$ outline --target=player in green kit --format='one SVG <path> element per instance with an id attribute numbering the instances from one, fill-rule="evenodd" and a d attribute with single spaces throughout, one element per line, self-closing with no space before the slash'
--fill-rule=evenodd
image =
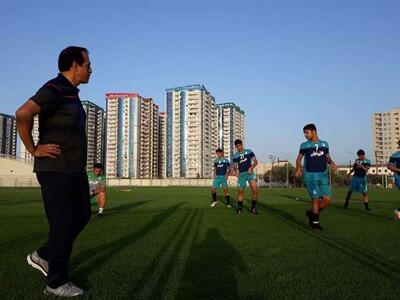
<path id="1" fill-rule="evenodd" d="M 358 160 L 356 159 L 354 164 L 348 175 L 350 176 L 354 172 L 349 189 L 347 194 L 345 203 L 343 208 L 347 209 L 351 196 L 353 192 L 358 192 L 362 194 L 364 203 L 365 209 L 369 211 L 368 197 L 367 190 L 367 173 L 371 165 L 371 161 L 368 159 L 366 159 L 364 150 L 361 149 L 357 151 Z"/>
<path id="2" fill-rule="evenodd" d="M 387 166 L 387 168 L 393 172 L 394 172 L 395 185 L 399 190 L 400 188 L 400 151 L 398 151 L 391 156 L 389 162 Z M 397 219 L 400 220 L 400 207 L 394 211 L 394 213 Z M 398 142 L 399 148 L 400 146 L 400 139 Z"/>
<path id="3" fill-rule="evenodd" d="M 104 210 L 106 202 L 106 177 L 103 173 L 103 165 L 97 162 L 94 166 L 93 171 L 90 171 L 87 173 L 89 182 L 90 192 L 90 200 L 92 205 L 98 204 L 98 216 L 100 217 L 104 216 Z"/>
<path id="4" fill-rule="evenodd" d="M 216 151 L 217 158 L 214 162 L 214 171 L 213 178 L 214 178 L 211 193 L 212 191 L 212 198 L 211 207 L 214 207 L 217 203 L 217 195 L 216 190 L 220 187 L 224 188 L 223 189 L 228 209 L 231 207 L 230 202 L 230 197 L 228 189 L 228 185 L 227 180 L 229 175 L 230 169 L 230 163 L 228 159 L 224 157 L 224 153 L 222 149 L 218 148 Z"/>
<path id="5" fill-rule="evenodd" d="M 331 203 L 331 192 L 328 181 L 328 169 L 327 164 L 330 164 L 331 168 L 335 171 L 336 167 L 329 154 L 329 147 L 328 143 L 319 139 L 316 126 L 313 124 L 307 124 L 302 130 L 307 141 L 301 144 L 299 153 L 296 162 L 296 177 L 299 178 L 303 175 L 306 186 L 310 197 L 312 201 L 312 208 L 306 212 L 310 224 L 312 228 L 322 230 L 322 228 L 319 223 L 319 215 L 322 209 L 330 205 Z M 304 166 L 302 170 L 302 160 L 304 156 Z"/>
<path id="6" fill-rule="evenodd" d="M 252 202 L 251 211 L 254 215 L 258 215 L 257 209 L 258 193 L 255 174 L 254 169 L 258 163 L 254 153 L 248 149 L 244 149 L 242 141 L 238 139 L 234 142 L 237 152 L 233 155 L 234 171 L 235 175 L 238 176 L 238 187 L 237 214 L 242 214 L 242 210 L 244 195 L 244 190 L 247 185 L 247 181 L 249 183 L 252 193 Z"/>

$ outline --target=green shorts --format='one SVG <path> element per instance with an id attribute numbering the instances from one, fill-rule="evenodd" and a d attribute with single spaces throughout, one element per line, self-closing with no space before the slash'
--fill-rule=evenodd
<path id="1" fill-rule="evenodd" d="M 253 173 L 248 174 L 247 172 L 241 172 L 243 173 L 239 173 L 238 180 L 238 186 L 240 189 L 244 189 L 247 185 L 247 182 L 256 181 L 256 175 Z"/>
<path id="2" fill-rule="evenodd" d="M 216 189 L 220 187 L 225 188 L 229 187 L 226 179 L 224 175 L 216 175 L 213 181 L 213 188 Z"/>
<path id="3" fill-rule="evenodd" d="M 332 194 L 327 179 L 321 179 L 319 180 L 305 181 L 306 186 L 310 197 L 312 200 L 315 199 L 319 199 L 325 196 L 329 196 L 329 198 Z"/>
<path id="4" fill-rule="evenodd" d="M 95 205 L 97 205 L 97 195 L 95 194 L 90 197 L 90 202 L 92 206 Z"/>

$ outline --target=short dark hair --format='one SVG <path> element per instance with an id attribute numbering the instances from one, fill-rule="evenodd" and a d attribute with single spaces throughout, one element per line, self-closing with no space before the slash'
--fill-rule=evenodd
<path id="1" fill-rule="evenodd" d="M 234 143 L 235 146 L 241 144 L 243 144 L 242 140 L 238 139 L 236 139 Z"/>
<path id="2" fill-rule="evenodd" d="M 222 150 L 224 149 L 218 148 L 216 150 L 217 153 L 221 153 L 225 151 Z"/>
<path id="3" fill-rule="evenodd" d="M 365 151 L 361 149 L 360 148 L 357 152 L 357 155 L 365 155 Z"/>
<path id="4" fill-rule="evenodd" d="M 316 124 L 311 123 L 309 124 L 308 124 L 303 127 L 303 131 L 307 130 L 316 131 L 317 131 L 317 129 L 315 125 Z"/>
<path id="5" fill-rule="evenodd" d="M 98 168 L 103 169 L 103 165 L 100 163 L 95 163 L 93 167 L 94 168 Z"/>
<path id="6" fill-rule="evenodd" d="M 83 47 L 74 46 L 70 46 L 61 51 L 59 55 L 58 62 L 58 67 L 60 72 L 62 72 L 70 70 L 72 66 L 74 61 L 80 66 L 83 64 L 84 60 L 83 52 L 87 54 L 90 52 L 85 48 Z"/>

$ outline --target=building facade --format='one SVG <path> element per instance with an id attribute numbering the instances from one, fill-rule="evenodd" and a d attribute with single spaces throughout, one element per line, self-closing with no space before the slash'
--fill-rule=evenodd
<path id="1" fill-rule="evenodd" d="M 214 152 L 218 142 L 217 131 L 217 125 L 215 99 L 203 85 L 190 85 L 181 87 L 171 88 L 166 90 L 166 111 L 167 115 L 166 134 L 166 176 L 175 178 L 179 177 L 190 178 L 207 178 L 211 176 L 212 170 L 212 160 L 214 156 Z"/>
<path id="2" fill-rule="evenodd" d="M 399 151 L 398 142 L 400 139 L 400 108 L 396 108 L 392 110 L 385 112 L 377 112 L 372 115 L 372 145 L 373 155 L 377 164 L 387 164 L 391 155 L 395 152 Z"/>
<path id="3" fill-rule="evenodd" d="M 233 154 L 235 151 L 234 141 L 237 139 L 241 139 L 244 143 L 244 131 L 245 113 L 237 106 L 232 102 L 217 104 L 218 126 L 218 147 L 224 149 L 224 153 L 227 158 L 232 159 Z"/>
<path id="4" fill-rule="evenodd" d="M 83 107 L 86 113 L 86 123 L 87 145 L 87 169 L 90 171 L 95 163 L 100 163 L 104 164 L 105 141 L 104 128 L 105 126 L 104 109 L 97 105 L 89 101 L 82 101 Z"/>
<path id="5" fill-rule="evenodd" d="M 158 172 L 159 170 L 158 177 L 161 178 L 166 178 L 166 130 L 167 116 L 165 112 L 160 112 L 159 115 L 159 152 L 158 150 L 159 157 L 158 161 L 159 163 L 159 167 Z"/>
<path id="6" fill-rule="evenodd" d="M 158 174 L 158 114 L 158 106 L 154 104 L 153 99 L 149 98 L 145 98 L 136 93 L 106 93 L 107 111 L 106 136 L 106 173 L 109 178 L 157 178 Z"/>
<path id="7" fill-rule="evenodd" d="M 26 150 L 25 145 L 21 142 L 20 152 L 20 156 L 25 162 L 29 164 L 33 164 L 34 160 L 34 159 L 33 155 Z M 35 145 L 37 145 L 39 138 L 39 117 L 37 114 L 34 118 L 34 121 L 32 129 L 32 137 Z"/>
<path id="8" fill-rule="evenodd" d="M 17 137 L 16 120 L 15 116 L 0 113 L 0 154 L 13 156 L 16 157 L 17 145 Z"/>

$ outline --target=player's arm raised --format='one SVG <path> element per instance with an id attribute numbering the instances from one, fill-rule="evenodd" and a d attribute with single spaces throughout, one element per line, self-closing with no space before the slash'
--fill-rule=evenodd
<path id="1" fill-rule="evenodd" d="M 53 144 L 47 144 L 39 145 L 35 146 L 32 135 L 32 129 L 34 120 L 34 116 L 38 114 L 41 110 L 38 104 L 31 100 L 26 101 L 16 112 L 17 129 L 22 141 L 29 152 L 35 157 L 47 157 L 56 158 L 60 153 L 60 149 L 59 145 Z"/>
<path id="2" fill-rule="evenodd" d="M 295 176 L 298 178 L 300 178 L 302 175 L 302 160 L 304 155 L 300 153 L 299 153 L 296 160 L 296 172 Z"/>

